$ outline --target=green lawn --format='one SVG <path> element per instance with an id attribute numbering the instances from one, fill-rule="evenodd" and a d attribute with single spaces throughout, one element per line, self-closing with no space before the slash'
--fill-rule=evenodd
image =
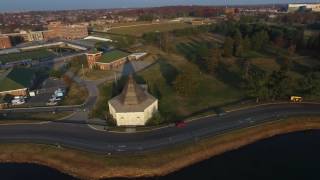
<path id="1" fill-rule="evenodd" d="M 163 57 L 158 60 L 158 63 L 152 66 L 147 69 L 136 74 L 135 78 L 138 83 L 147 83 L 149 87 L 149 91 L 156 97 L 159 99 L 159 108 L 162 116 L 166 118 L 167 122 L 171 122 L 177 120 L 176 118 L 184 118 L 194 114 L 201 113 L 204 111 L 210 111 L 214 112 L 217 107 L 238 101 L 244 97 L 241 91 L 240 91 L 235 88 L 228 85 L 214 77 L 200 73 L 199 69 L 194 65 L 183 59 L 184 63 L 174 62 L 176 61 L 175 57 Z M 177 71 L 183 70 L 191 73 L 195 79 L 199 82 L 196 92 L 192 96 L 182 97 L 177 94 L 171 84 Z M 107 102 L 111 97 L 117 95 L 117 94 L 111 83 L 107 83 L 100 86 L 100 96 L 95 108 L 92 112 L 90 116 L 103 118 L 108 111 Z M 124 84 L 127 78 L 123 78 L 123 81 L 118 84 Z"/>
<path id="2" fill-rule="evenodd" d="M 170 31 L 176 29 L 180 29 L 188 27 L 191 27 L 192 25 L 184 23 L 161 23 L 159 24 L 141 25 L 134 26 L 128 27 L 122 27 L 113 29 L 109 31 L 110 33 L 127 35 L 140 36 L 148 32 L 163 32 Z"/>
<path id="3" fill-rule="evenodd" d="M 47 58 L 55 57 L 55 54 L 52 52 L 46 49 L 36 49 L 38 50 L 26 51 L 18 53 L 14 53 L 2 55 L 0 55 L 0 62 L 1 64 L 5 64 L 9 62 L 11 62 L 23 60 L 39 60 Z"/>
<path id="4" fill-rule="evenodd" d="M 151 94 L 159 99 L 159 109 L 161 114 L 167 122 L 171 122 L 193 116 L 216 112 L 231 105 L 239 104 L 244 100 L 248 99 L 244 85 L 245 83 L 243 77 L 244 73 L 243 58 L 232 57 L 228 58 L 223 57 L 214 70 L 209 75 L 206 70 L 201 69 L 201 59 L 197 55 L 201 50 L 205 55 L 206 51 L 210 53 L 211 48 L 217 44 L 210 38 L 203 39 L 202 36 L 195 36 L 189 39 L 184 38 L 174 39 L 172 46 L 177 48 L 168 53 L 164 52 L 155 47 L 150 45 L 139 47 L 157 58 L 157 63 L 140 72 L 135 75 L 137 83 L 146 83 Z M 259 69 L 269 74 L 280 69 L 282 63 L 277 59 L 278 55 L 287 53 L 280 49 L 274 48 L 267 52 L 259 52 L 251 51 L 246 54 L 251 66 Z M 295 64 L 293 64 L 288 74 L 294 81 L 298 81 L 303 78 L 303 74 L 313 66 L 319 63 L 314 59 L 308 59 L 305 61 L 298 58 L 294 60 Z M 178 93 L 174 85 L 176 78 L 180 73 L 185 73 L 194 83 L 194 90 L 191 95 L 184 96 Z M 109 92 L 100 98 L 99 105 L 94 112 L 100 116 L 104 114 L 108 111 L 106 102 L 112 97 L 112 93 L 115 95 L 111 84 L 107 84 L 102 87 L 100 92 L 104 93 Z"/>
<path id="5" fill-rule="evenodd" d="M 159 60 L 158 64 L 155 65 L 138 74 L 142 78 L 148 83 L 151 92 L 156 96 L 160 97 L 159 105 L 160 111 L 164 116 L 183 118 L 192 115 L 206 111 L 215 111 L 218 107 L 241 100 L 244 97 L 243 92 L 223 82 L 217 78 L 200 72 L 197 66 L 188 62 L 187 60 L 183 59 L 184 63 L 180 62 L 175 62 L 174 57 L 164 57 Z M 178 95 L 170 83 L 170 79 L 174 80 L 174 70 L 187 72 L 192 75 L 194 79 L 198 82 L 196 90 L 192 96 L 183 97 Z"/>

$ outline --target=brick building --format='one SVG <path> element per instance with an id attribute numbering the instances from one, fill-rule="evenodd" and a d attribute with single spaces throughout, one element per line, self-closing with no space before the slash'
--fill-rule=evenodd
<path id="1" fill-rule="evenodd" d="M 96 68 L 102 70 L 110 70 L 118 67 L 124 64 L 129 61 L 131 61 L 140 60 L 148 54 L 145 52 L 138 53 L 134 53 L 130 54 L 130 53 L 119 50 L 113 50 L 106 53 L 103 53 L 99 51 L 93 51 L 86 53 L 88 65 L 90 69 Z"/>
<path id="2" fill-rule="evenodd" d="M 129 53 L 119 50 L 113 50 L 108 52 L 103 54 L 103 53 L 98 51 L 94 51 L 87 53 L 86 54 L 89 68 L 91 69 L 96 68 L 102 70 L 111 70 L 111 69 L 119 67 L 121 65 L 126 63 L 129 59 Z"/>
<path id="3" fill-rule="evenodd" d="M 48 31 L 45 31 L 44 34 L 44 38 L 47 39 L 60 38 L 70 40 L 77 39 L 81 39 L 88 36 L 88 27 L 85 25 L 69 25 L 63 24 L 59 21 L 54 21 L 56 22 L 50 22 L 48 26 Z"/>
<path id="4" fill-rule="evenodd" d="M 0 49 L 12 48 L 10 47 L 12 47 L 11 42 L 9 37 L 7 36 L 0 35 Z"/>

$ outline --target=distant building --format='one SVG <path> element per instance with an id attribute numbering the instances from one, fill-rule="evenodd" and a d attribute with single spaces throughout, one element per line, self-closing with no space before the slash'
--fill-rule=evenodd
<path id="1" fill-rule="evenodd" d="M 8 36 L 0 35 L 0 49 L 4 49 L 11 48 L 12 47 L 10 39 Z"/>
<path id="2" fill-rule="evenodd" d="M 24 40 L 27 41 L 31 42 L 34 41 L 40 41 L 44 40 L 43 33 L 43 31 L 20 31 L 20 33 Z"/>
<path id="3" fill-rule="evenodd" d="M 17 96 L 24 96 L 28 94 L 28 90 L 34 85 L 34 82 L 36 77 L 34 71 L 31 70 L 26 68 L 15 68 L 9 70 L 0 76 L 0 96 L 10 95 Z"/>
<path id="4" fill-rule="evenodd" d="M 193 26 L 204 25 L 204 21 L 202 20 L 194 20 L 192 21 L 191 22 L 191 23 Z"/>
<path id="5" fill-rule="evenodd" d="M 295 4 L 288 4 L 287 11 L 290 12 L 295 12 L 299 10 L 310 10 L 316 12 L 320 12 L 320 3 L 311 3 L 297 4 L 293 3 Z"/>
<path id="6" fill-rule="evenodd" d="M 48 30 L 49 31 L 45 32 L 45 39 L 61 38 L 64 39 L 71 40 L 76 39 L 80 39 L 84 38 L 88 36 L 88 29 L 87 25 L 69 25 L 63 24 L 59 21 L 54 21 L 56 22 L 50 22 L 48 26 Z"/>
<path id="7" fill-rule="evenodd" d="M 96 63 L 96 62 L 100 60 L 102 56 L 102 52 L 100 51 L 91 51 L 87 53 L 86 53 L 88 65 L 90 69 L 93 69 L 95 67 Z"/>
<path id="8" fill-rule="evenodd" d="M 115 97 L 108 102 L 110 114 L 115 119 L 117 126 L 141 126 L 145 125 L 148 120 L 158 111 L 158 100 L 152 96 L 145 90 L 135 82 L 132 76 L 129 76 L 127 83 L 122 91 L 120 95 Z"/>
<path id="9" fill-rule="evenodd" d="M 143 57 L 147 55 L 147 53 L 135 53 L 131 54 L 127 52 L 119 50 L 111 50 L 111 51 L 104 53 L 103 53 L 99 51 L 93 51 L 86 53 L 88 65 L 90 69 L 96 68 L 102 70 L 110 70 L 118 67 L 124 64 L 129 61 L 138 60 L 143 58 Z"/>
<path id="10" fill-rule="evenodd" d="M 231 15 L 235 14 L 236 13 L 236 9 L 234 8 L 225 8 L 224 10 L 224 14 Z"/>

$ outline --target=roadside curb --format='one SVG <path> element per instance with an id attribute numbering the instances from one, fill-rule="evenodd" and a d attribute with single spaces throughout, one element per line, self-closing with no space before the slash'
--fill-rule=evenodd
<path id="1" fill-rule="evenodd" d="M 92 129 L 97 131 L 106 132 L 118 134 L 129 134 L 142 133 L 149 132 L 157 130 L 160 130 L 166 128 L 172 127 L 172 124 L 167 125 L 151 129 L 141 130 L 133 132 L 119 131 L 112 130 L 108 130 L 108 128 L 106 129 L 100 129 L 95 127 L 95 125 L 92 125 L 88 123 L 88 125 L 87 123 L 88 127 Z M 102 126 L 103 125 L 96 125 L 98 126 Z M 106 127 L 108 126 L 103 126 L 105 127 Z"/>
<path id="2" fill-rule="evenodd" d="M 34 122 L 26 123 L 28 122 L 22 123 L 8 123 L 0 124 L 0 126 L 8 126 L 23 125 L 38 125 L 47 124 L 51 122 L 49 121 L 43 121 L 39 122 Z"/>
<path id="3" fill-rule="evenodd" d="M 56 120 L 56 121 L 60 121 L 65 120 L 75 115 L 77 112 L 75 112 L 71 113 L 71 114 Z"/>
<path id="4" fill-rule="evenodd" d="M 230 113 L 228 112 L 233 112 L 243 110 L 255 108 L 260 107 L 271 105 L 275 105 L 290 104 L 309 104 L 320 105 L 320 102 L 302 102 L 298 103 L 286 102 L 280 102 L 276 103 L 277 102 L 273 103 L 269 103 L 254 105 L 246 107 L 238 108 L 225 111 L 225 112 Z"/>

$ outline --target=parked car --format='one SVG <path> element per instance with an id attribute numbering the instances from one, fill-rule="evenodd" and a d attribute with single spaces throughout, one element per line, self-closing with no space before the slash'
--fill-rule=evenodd
<path id="1" fill-rule="evenodd" d="M 48 100 L 51 101 L 61 101 L 62 99 L 62 97 L 58 97 L 54 95 L 52 95 L 51 99 Z"/>
<path id="2" fill-rule="evenodd" d="M 187 125 L 185 121 L 178 121 L 180 122 L 176 122 L 175 124 L 177 128 L 183 128 L 187 126 L 185 125 Z"/>
<path id="3" fill-rule="evenodd" d="M 48 106 L 54 106 L 58 104 L 58 102 L 54 101 L 50 101 L 45 104 Z"/>
<path id="4" fill-rule="evenodd" d="M 54 92 L 54 95 L 57 97 L 63 97 L 65 93 L 64 90 L 63 90 L 59 88 L 59 89 Z"/>
<path id="5" fill-rule="evenodd" d="M 22 96 L 16 96 L 12 99 L 14 100 L 11 100 L 11 104 L 14 105 L 21 105 L 25 103 L 25 101 L 26 97 Z"/>

